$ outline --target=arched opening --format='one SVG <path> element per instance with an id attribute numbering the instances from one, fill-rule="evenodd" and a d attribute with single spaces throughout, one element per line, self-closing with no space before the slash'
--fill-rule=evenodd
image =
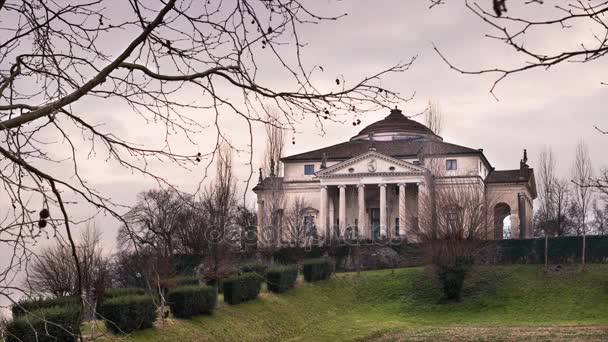
<path id="1" fill-rule="evenodd" d="M 494 209 L 494 225 L 495 239 L 506 239 L 511 238 L 511 225 L 510 218 L 511 210 L 510 206 L 505 203 L 498 203 Z"/>

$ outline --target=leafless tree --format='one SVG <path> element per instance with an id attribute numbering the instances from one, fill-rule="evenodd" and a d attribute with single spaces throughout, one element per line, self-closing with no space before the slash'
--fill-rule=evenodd
<path id="1" fill-rule="evenodd" d="M 281 160 L 285 145 L 284 127 L 283 129 L 280 119 L 279 110 L 275 107 L 267 108 L 267 122 L 265 123 L 266 141 L 263 163 L 263 171 L 265 175 L 272 176 L 281 176 L 282 174 Z"/>
<path id="2" fill-rule="evenodd" d="M 594 201 L 592 208 L 593 217 L 594 217 L 593 225 L 594 229 L 594 233 L 600 235 L 608 235 L 608 203 L 599 204 L 598 201 Z"/>
<path id="3" fill-rule="evenodd" d="M 433 101 L 429 101 L 425 119 L 426 126 L 433 131 L 436 135 L 440 135 L 442 131 L 443 125 L 443 112 L 439 103 Z"/>
<path id="4" fill-rule="evenodd" d="M 231 253 L 239 241 L 234 241 L 234 235 L 231 230 L 235 219 L 236 209 L 236 189 L 233 171 L 232 151 L 227 143 L 223 143 L 217 153 L 216 168 L 216 173 L 214 182 L 205 189 L 201 200 L 204 210 L 209 214 L 211 226 L 208 230 L 207 241 L 209 248 L 207 256 L 203 261 L 203 275 L 206 281 L 213 282 L 217 294 L 219 290 L 219 281 L 230 274 L 233 266 L 231 260 Z"/>
<path id="5" fill-rule="evenodd" d="M 555 6 L 541 5 L 545 2 L 540 0 L 522 1 L 508 0 L 513 6 L 524 6 L 532 3 L 546 7 L 545 16 L 534 17 L 534 11 L 518 11 L 525 14 L 520 16 L 507 16 L 506 5 L 507 1 L 496 0 L 489 1 L 465 1 L 465 6 L 476 17 L 486 24 L 490 30 L 487 37 L 501 42 L 512 47 L 515 54 L 525 59 L 521 64 L 514 67 L 505 67 L 497 66 L 486 69 L 476 70 L 465 70 L 456 66 L 451 62 L 435 46 L 435 50 L 451 68 L 465 74 L 494 74 L 498 75 L 491 89 L 492 93 L 499 82 L 511 75 L 537 69 L 548 69 L 558 64 L 571 62 L 586 63 L 603 58 L 608 52 L 608 22 L 605 15 L 608 11 L 608 1 L 603 0 L 591 1 L 565 0 Z M 525 38 L 539 34 L 547 30 L 561 32 L 562 39 L 555 40 L 561 47 L 548 49 L 545 45 L 527 43 Z M 589 39 L 582 39 L 583 43 L 574 48 L 569 42 L 571 34 L 582 27 L 589 33 Z M 431 0 L 433 6 L 444 1 Z M 501 10 L 497 10 L 496 3 L 502 3 Z M 588 31 L 589 26 L 594 29 Z M 492 10 L 487 9 L 492 6 Z"/>
<path id="6" fill-rule="evenodd" d="M 471 266 L 475 263 L 489 245 L 485 240 L 488 221 L 486 204 L 491 202 L 486 197 L 483 184 L 473 180 L 456 183 L 452 182 L 443 186 L 438 185 L 434 195 L 434 205 L 429 198 L 424 198 L 419 204 L 421 208 L 421 219 L 429 220 L 412 230 L 413 237 L 425 247 L 429 259 L 428 262 L 432 265 L 444 287 L 444 291 L 447 299 L 459 299 L 462 287 L 462 282 L 471 270 Z"/>
<path id="7" fill-rule="evenodd" d="M 302 197 L 296 197 L 286 211 L 283 223 L 285 228 L 283 237 L 292 244 L 299 247 L 303 246 L 306 241 L 308 236 L 311 232 L 311 227 L 306 227 L 305 218 L 309 206 Z"/>
<path id="8" fill-rule="evenodd" d="M 4 339 L 6 336 L 6 330 L 7 326 L 10 322 L 10 319 L 4 314 L 0 314 L 0 337 L 1 335 Z"/>
<path id="9" fill-rule="evenodd" d="M 155 190 L 149 190 L 138 194 L 138 201 L 129 212 L 125 215 L 124 219 L 127 223 L 120 228 L 118 236 L 119 245 L 123 248 L 127 248 L 131 246 L 136 250 L 145 246 L 148 246 L 154 249 L 160 257 L 171 260 L 176 251 L 178 243 L 178 232 L 183 228 L 184 214 L 187 204 L 183 199 L 180 194 L 175 191 Z"/>
<path id="10" fill-rule="evenodd" d="M 181 197 L 186 202 L 182 209 L 180 224 L 175 235 L 176 239 L 176 248 L 175 252 L 181 254 L 202 255 L 208 250 L 207 235 L 207 230 L 211 225 L 211 218 L 209 214 L 206 210 L 202 202 L 193 196 Z"/>
<path id="11" fill-rule="evenodd" d="M 555 166 L 556 162 L 551 147 L 545 147 L 541 152 L 539 156 L 538 180 L 539 192 L 539 200 L 540 206 L 535 215 L 535 225 L 536 235 L 540 235 L 544 236 L 545 252 L 544 251 L 545 263 L 545 268 L 548 268 L 549 237 L 566 235 L 569 231 L 567 211 L 570 201 L 570 193 L 569 182 L 564 179 L 559 178 L 556 174 Z"/>
<path id="12" fill-rule="evenodd" d="M 583 141 L 579 141 L 576 148 L 575 159 L 572 168 L 572 179 L 575 184 L 586 184 L 593 177 L 592 166 L 587 147 Z M 592 197 L 592 189 L 584 186 L 575 186 L 574 191 L 575 199 L 580 209 L 580 218 L 582 237 L 582 265 L 585 269 L 586 241 L 586 232 L 587 217 Z"/>
<path id="13" fill-rule="evenodd" d="M 71 254 L 70 248 L 64 244 L 57 243 L 52 246 L 43 249 L 38 256 L 34 258 L 25 282 L 32 294 L 45 296 L 49 295 L 58 296 L 77 296 L 79 292 L 77 281 L 77 269 Z M 95 227 L 91 225 L 83 230 L 79 240 L 77 240 L 77 248 L 82 276 L 82 286 L 88 299 L 94 300 L 98 291 L 104 289 L 109 283 L 108 267 L 109 263 L 108 259 L 104 254 L 101 244 L 101 232 Z"/>
<path id="14" fill-rule="evenodd" d="M 0 42 L 0 184 L 6 197 L 1 200 L 11 211 L 0 219 L 1 242 L 13 249 L 9 264 L 0 274 L 3 286 L 0 295 L 9 296 L 20 289 L 9 284 L 31 253 L 31 243 L 41 236 L 63 232 L 74 259 L 78 257 L 71 230 L 75 222 L 71 205 L 76 202 L 109 214 L 125 224 L 122 217 L 123 205 L 95 187 L 94 178 L 81 171 L 87 165 L 120 166 L 130 172 L 153 179 L 163 188 L 174 188 L 174 183 L 163 176 L 160 165 L 164 163 L 191 169 L 206 158 L 208 168 L 226 132 L 226 122 L 240 120 L 251 136 L 253 124 L 267 121 L 261 113 L 264 104 L 270 102 L 279 109 L 283 121 L 293 124 L 301 120 L 333 119 L 335 113 L 367 111 L 404 99 L 397 94 L 379 86 L 381 77 L 407 70 L 414 59 L 378 71 L 360 80 L 347 80 L 340 76 L 331 90 L 312 81 L 318 73 L 335 73 L 317 65 L 310 67 L 304 63 L 305 45 L 299 34 L 301 26 L 339 19 L 343 15 L 327 16 L 312 11 L 297 0 L 284 2 L 238 0 L 194 3 L 184 0 L 170 0 L 151 3 L 139 0 L 112 2 L 108 0 L 84 1 L 0 0 L 0 14 L 5 27 Z M 138 143 L 112 121 L 122 121 L 126 126 L 146 129 L 160 139 Z M 193 136 L 205 131 L 217 142 L 200 151 Z M 286 75 L 281 90 L 266 84 L 267 75 Z M 94 110 L 111 104 L 122 107 L 96 115 Z M 248 144 L 250 155 L 254 144 Z"/>
<path id="15" fill-rule="evenodd" d="M 281 174 L 281 164 L 280 160 L 283 156 L 285 141 L 284 130 L 279 119 L 278 113 L 276 108 L 272 107 L 268 109 L 268 121 L 265 125 L 266 143 L 262 165 L 262 180 L 265 194 L 264 199 L 264 209 L 262 221 L 264 223 L 259 234 L 259 243 L 267 249 L 274 249 L 279 242 L 282 236 L 284 202 L 285 200 Z"/>
<path id="16" fill-rule="evenodd" d="M 67 247 L 57 243 L 56 245 L 43 249 L 35 259 L 30 268 L 30 271 L 26 280 L 26 284 L 32 293 L 45 295 L 48 294 L 59 297 L 75 295 L 76 287 L 76 275 L 74 271 L 74 261 L 71 255 L 71 251 Z"/>
<path id="17" fill-rule="evenodd" d="M 545 221 L 549 221 L 549 217 L 553 213 L 555 186 L 557 177 L 555 173 L 555 161 L 551 147 L 544 147 L 541 151 L 539 157 L 538 179 L 539 195 L 540 209 L 545 215 Z"/>
<path id="18" fill-rule="evenodd" d="M 111 285 L 110 264 L 109 258 L 105 255 L 101 240 L 101 232 L 97 227 L 89 226 L 82 232 L 78 247 L 79 261 L 81 265 L 80 270 L 82 273 L 82 287 L 86 302 L 84 307 L 88 309 L 86 318 L 91 318 L 95 317 L 96 307 L 104 292 Z M 78 272 L 74 268 L 73 273 Z"/>
<path id="19" fill-rule="evenodd" d="M 571 183 L 567 180 L 562 178 L 558 178 L 555 183 L 554 193 L 555 207 L 555 226 L 553 230 L 552 235 L 557 236 L 561 236 L 570 235 L 572 231 L 569 226 L 568 222 L 567 209 L 569 204 L 571 200 L 571 189 L 570 185 Z"/>
<path id="20" fill-rule="evenodd" d="M 236 226 L 240 227 L 241 241 L 241 249 L 247 251 L 253 249 L 257 247 L 257 215 L 254 209 L 249 207 L 245 203 L 237 206 L 236 210 L 235 221 Z"/>
<path id="21" fill-rule="evenodd" d="M 464 5 L 471 13 L 488 27 L 489 31 L 485 36 L 511 47 L 514 55 L 521 60 L 520 64 L 507 66 L 495 65 L 485 68 L 479 68 L 466 70 L 458 66 L 434 45 L 434 49 L 450 68 L 464 74 L 474 75 L 491 74 L 497 76 L 490 89 L 491 94 L 495 97 L 495 89 L 502 80 L 513 75 L 538 69 L 547 70 L 564 63 L 587 63 L 607 58 L 608 49 L 608 1 L 604 0 L 583 1 L 579 0 L 565 0 L 557 2 L 553 7 L 548 1 L 538 0 L 521 1 L 511 0 L 466 0 Z M 604 172 L 602 177 L 588 179 L 581 185 L 600 190 L 608 194 L 608 173 Z M 540 37 L 548 31 L 559 32 L 559 37 L 553 41 L 558 47 L 530 42 L 530 37 Z M 511 16 L 507 15 L 507 2 L 512 6 L 544 6 L 544 12 L 522 10 L 517 12 L 522 15 Z M 595 124 L 594 128 L 602 135 L 608 134 L 606 129 Z M 447 0 L 430 0 L 432 8 Z M 607 80 L 597 80 L 603 85 L 608 85 Z M 578 44 L 572 44 L 573 38 Z"/>
<path id="22" fill-rule="evenodd" d="M 118 287 L 137 287 L 146 288 L 153 284 L 156 253 L 151 247 L 145 247 L 136 251 L 130 250 L 120 250 L 113 256 L 110 270 L 113 286 Z"/>
<path id="23" fill-rule="evenodd" d="M 592 177 L 588 183 L 579 185 L 580 186 L 586 187 L 598 190 L 604 197 L 608 199 L 608 168 L 604 167 L 601 171 L 600 175 L 597 177 Z"/>

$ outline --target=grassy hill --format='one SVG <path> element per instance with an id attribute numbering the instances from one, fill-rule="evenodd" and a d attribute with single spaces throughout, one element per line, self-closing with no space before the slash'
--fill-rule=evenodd
<path id="1" fill-rule="evenodd" d="M 592 265 L 588 272 L 580 273 L 570 269 L 546 275 L 538 265 L 480 267 L 478 275 L 467 281 L 464 300 L 459 303 L 437 303 L 441 293 L 432 277 L 419 268 L 374 271 L 338 274 L 330 280 L 314 284 L 303 284 L 285 294 L 277 295 L 264 292 L 258 300 L 232 307 L 224 304 L 211 316 L 203 316 L 190 320 L 169 319 L 157 324 L 157 328 L 139 332 L 127 337 L 128 341 L 239 341 L 268 340 L 319 341 L 327 340 L 342 341 L 373 338 L 379 340 L 403 340 L 418 334 L 423 337 L 453 337 L 455 329 L 465 336 L 469 336 L 466 329 L 482 331 L 480 336 L 488 337 L 488 327 L 500 326 L 509 329 L 515 326 L 522 331 L 537 331 L 523 326 L 570 326 L 591 325 L 593 328 L 568 328 L 563 337 L 581 336 L 600 340 L 608 338 L 608 265 Z M 552 329 L 543 328 L 549 337 L 557 337 Z M 496 336 L 507 336 L 499 328 Z M 537 340 L 539 334 L 526 334 Z"/>

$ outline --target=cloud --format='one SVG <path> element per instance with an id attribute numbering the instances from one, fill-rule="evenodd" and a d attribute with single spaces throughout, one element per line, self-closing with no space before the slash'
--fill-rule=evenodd
<path id="1" fill-rule="evenodd" d="M 399 92 L 405 96 L 417 92 L 413 101 L 398 105 L 407 113 L 415 113 L 425 109 L 428 99 L 440 102 L 446 116 L 444 140 L 484 150 L 489 160 L 498 168 L 517 168 L 523 147 L 529 150 L 532 166 L 536 165 L 536 155 L 543 145 L 553 146 L 559 162 L 558 169 L 565 175 L 569 170 L 576 142 L 582 137 L 588 141 L 592 160 L 598 165 L 608 163 L 602 149 L 607 140 L 592 129 L 594 124 L 608 126 L 604 110 L 606 88 L 599 85 L 605 73 L 600 63 L 565 65 L 546 71 L 541 70 L 513 76 L 502 82 L 496 91 L 500 101 L 496 101 L 489 92 L 494 76 L 466 76 L 451 70 L 432 49 L 433 42 L 452 60 L 466 68 L 488 67 L 497 64 L 515 64 L 522 61 L 510 48 L 484 38 L 489 29 L 457 0 L 430 10 L 426 1 L 360 1 L 314 2 L 313 6 L 323 13 L 337 14 L 347 12 L 347 16 L 336 22 L 303 26 L 301 32 L 303 40 L 309 44 L 302 50 L 305 65 L 323 65 L 325 71 L 317 76 L 328 87 L 337 75 L 343 75 L 349 83 L 398 62 L 408 60 L 415 55 L 421 56 L 411 71 L 390 76 L 382 80 L 382 86 Z M 162 133 L 152 124 L 146 125 L 123 104 L 97 99 L 84 101 L 75 106 L 76 110 L 89 114 L 107 130 L 120 132 L 123 138 L 145 144 L 158 145 L 162 140 Z M 81 162 L 91 185 L 124 204 L 132 204 L 139 192 L 155 186 L 154 182 L 106 161 L 102 155 Z M 315 120 L 305 120 L 296 127 L 295 145 L 290 144 L 293 133 L 287 133 L 287 154 L 299 153 L 348 140 L 366 125 L 381 119 L 388 114 L 387 109 L 361 115 L 361 126 L 353 127 L 346 118 L 343 124 L 324 121 L 324 136 Z M 166 163 L 153 165 L 164 176 L 186 192 L 196 189 L 204 171 L 204 163 L 192 167 L 191 172 Z M 221 118 L 226 132 L 240 149 L 248 150 L 248 130 L 242 119 L 233 115 Z M 210 128 L 193 136 L 193 144 L 175 137 L 176 146 L 184 151 L 207 150 L 215 143 L 215 131 Z M 284 75 L 276 64 L 262 61 L 260 65 L 261 80 L 278 87 L 286 86 Z M 254 125 L 254 171 L 262 157 L 264 132 L 262 125 Z M 241 191 L 246 191 L 244 182 L 250 174 L 247 153 L 240 153 L 236 158 Z M 103 238 L 111 242 L 119 223 L 108 217 L 99 217 L 106 233 Z M 543 48 L 555 48 L 560 42 L 561 32 L 550 32 L 542 37 Z M 200 102 L 202 95 L 198 89 L 188 87 L 180 96 Z M 91 207 L 72 204 L 71 211 L 79 217 L 91 214 Z M 212 112 L 194 111 L 190 114 L 212 121 Z M 129 35 L 125 34 L 110 44 L 118 48 Z M 582 29 L 571 33 L 572 39 L 588 36 Z M 237 101 L 239 93 L 230 93 L 230 97 Z M 512 12 L 523 10 L 514 5 Z M 249 191 L 248 200 L 252 203 L 253 196 Z"/>

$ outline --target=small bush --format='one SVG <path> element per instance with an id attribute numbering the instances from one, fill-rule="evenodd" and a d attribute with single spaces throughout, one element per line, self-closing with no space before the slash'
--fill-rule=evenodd
<path id="1" fill-rule="evenodd" d="M 455 300 L 457 301 L 461 299 L 465 279 L 471 266 L 471 263 L 465 259 L 458 258 L 456 261 L 444 263 L 438 262 L 435 264 L 438 279 L 442 286 L 446 300 Z"/>
<path id="2" fill-rule="evenodd" d="M 22 300 L 17 303 L 12 305 L 11 310 L 14 317 L 19 317 L 36 310 L 57 307 L 75 306 L 79 306 L 79 301 L 78 297 L 58 297 L 56 298 L 38 298 L 26 299 Z"/>
<path id="3" fill-rule="evenodd" d="M 306 282 L 312 282 L 322 280 L 329 278 L 332 272 L 332 267 L 329 261 L 324 259 L 310 259 L 303 262 L 303 271 L 304 277 Z"/>
<path id="4" fill-rule="evenodd" d="M 145 289 L 141 288 L 110 288 L 105 291 L 103 296 L 104 300 L 108 300 L 109 299 L 123 296 L 138 295 L 145 295 L 146 293 Z"/>
<path id="5" fill-rule="evenodd" d="M 298 269 L 296 265 L 286 265 L 284 266 L 278 266 L 272 267 L 267 270 L 266 275 L 267 287 L 269 291 L 277 293 L 282 293 L 293 287 L 297 279 Z"/>
<path id="6" fill-rule="evenodd" d="M 178 318 L 187 318 L 203 314 L 211 314 L 215 306 L 215 301 L 216 301 L 214 288 L 202 285 L 191 285 L 187 286 L 179 287 L 170 291 L 168 297 L 171 313 Z"/>
<path id="7" fill-rule="evenodd" d="M 138 330 L 152 327 L 157 316 L 156 312 L 156 308 L 151 296 L 145 296 L 129 295 L 127 296 L 122 296 L 109 299 L 103 302 L 97 311 L 101 317 L 106 323 L 107 328 L 115 334 L 128 333 Z"/>
<path id="8" fill-rule="evenodd" d="M 269 267 L 265 264 L 261 262 L 256 261 L 252 261 L 241 265 L 240 267 L 239 265 L 239 274 L 250 273 L 254 273 L 260 276 L 264 277 L 268 268 Z"/>
<path id="9" fill-rule="evenodd" d="M 260 276 L 254 273 L 245 273 L 238 276 L 234 276 L 223 281 L 224 302 L 234 305 L 241 303 L 241 302 L 256 299 L 260 291 L 260 284 L 261 280 Z"/>
<path id="10" fill-rule="evenodd" d="M 80 311 L 78 306 L 58 306 L 37 310 L 25 315 L 16 318 L 6 326 L 6 331 L 5 342 L 37 341 L 42 342 L 71 342 L 75 341 L 80 332 Z"/>

